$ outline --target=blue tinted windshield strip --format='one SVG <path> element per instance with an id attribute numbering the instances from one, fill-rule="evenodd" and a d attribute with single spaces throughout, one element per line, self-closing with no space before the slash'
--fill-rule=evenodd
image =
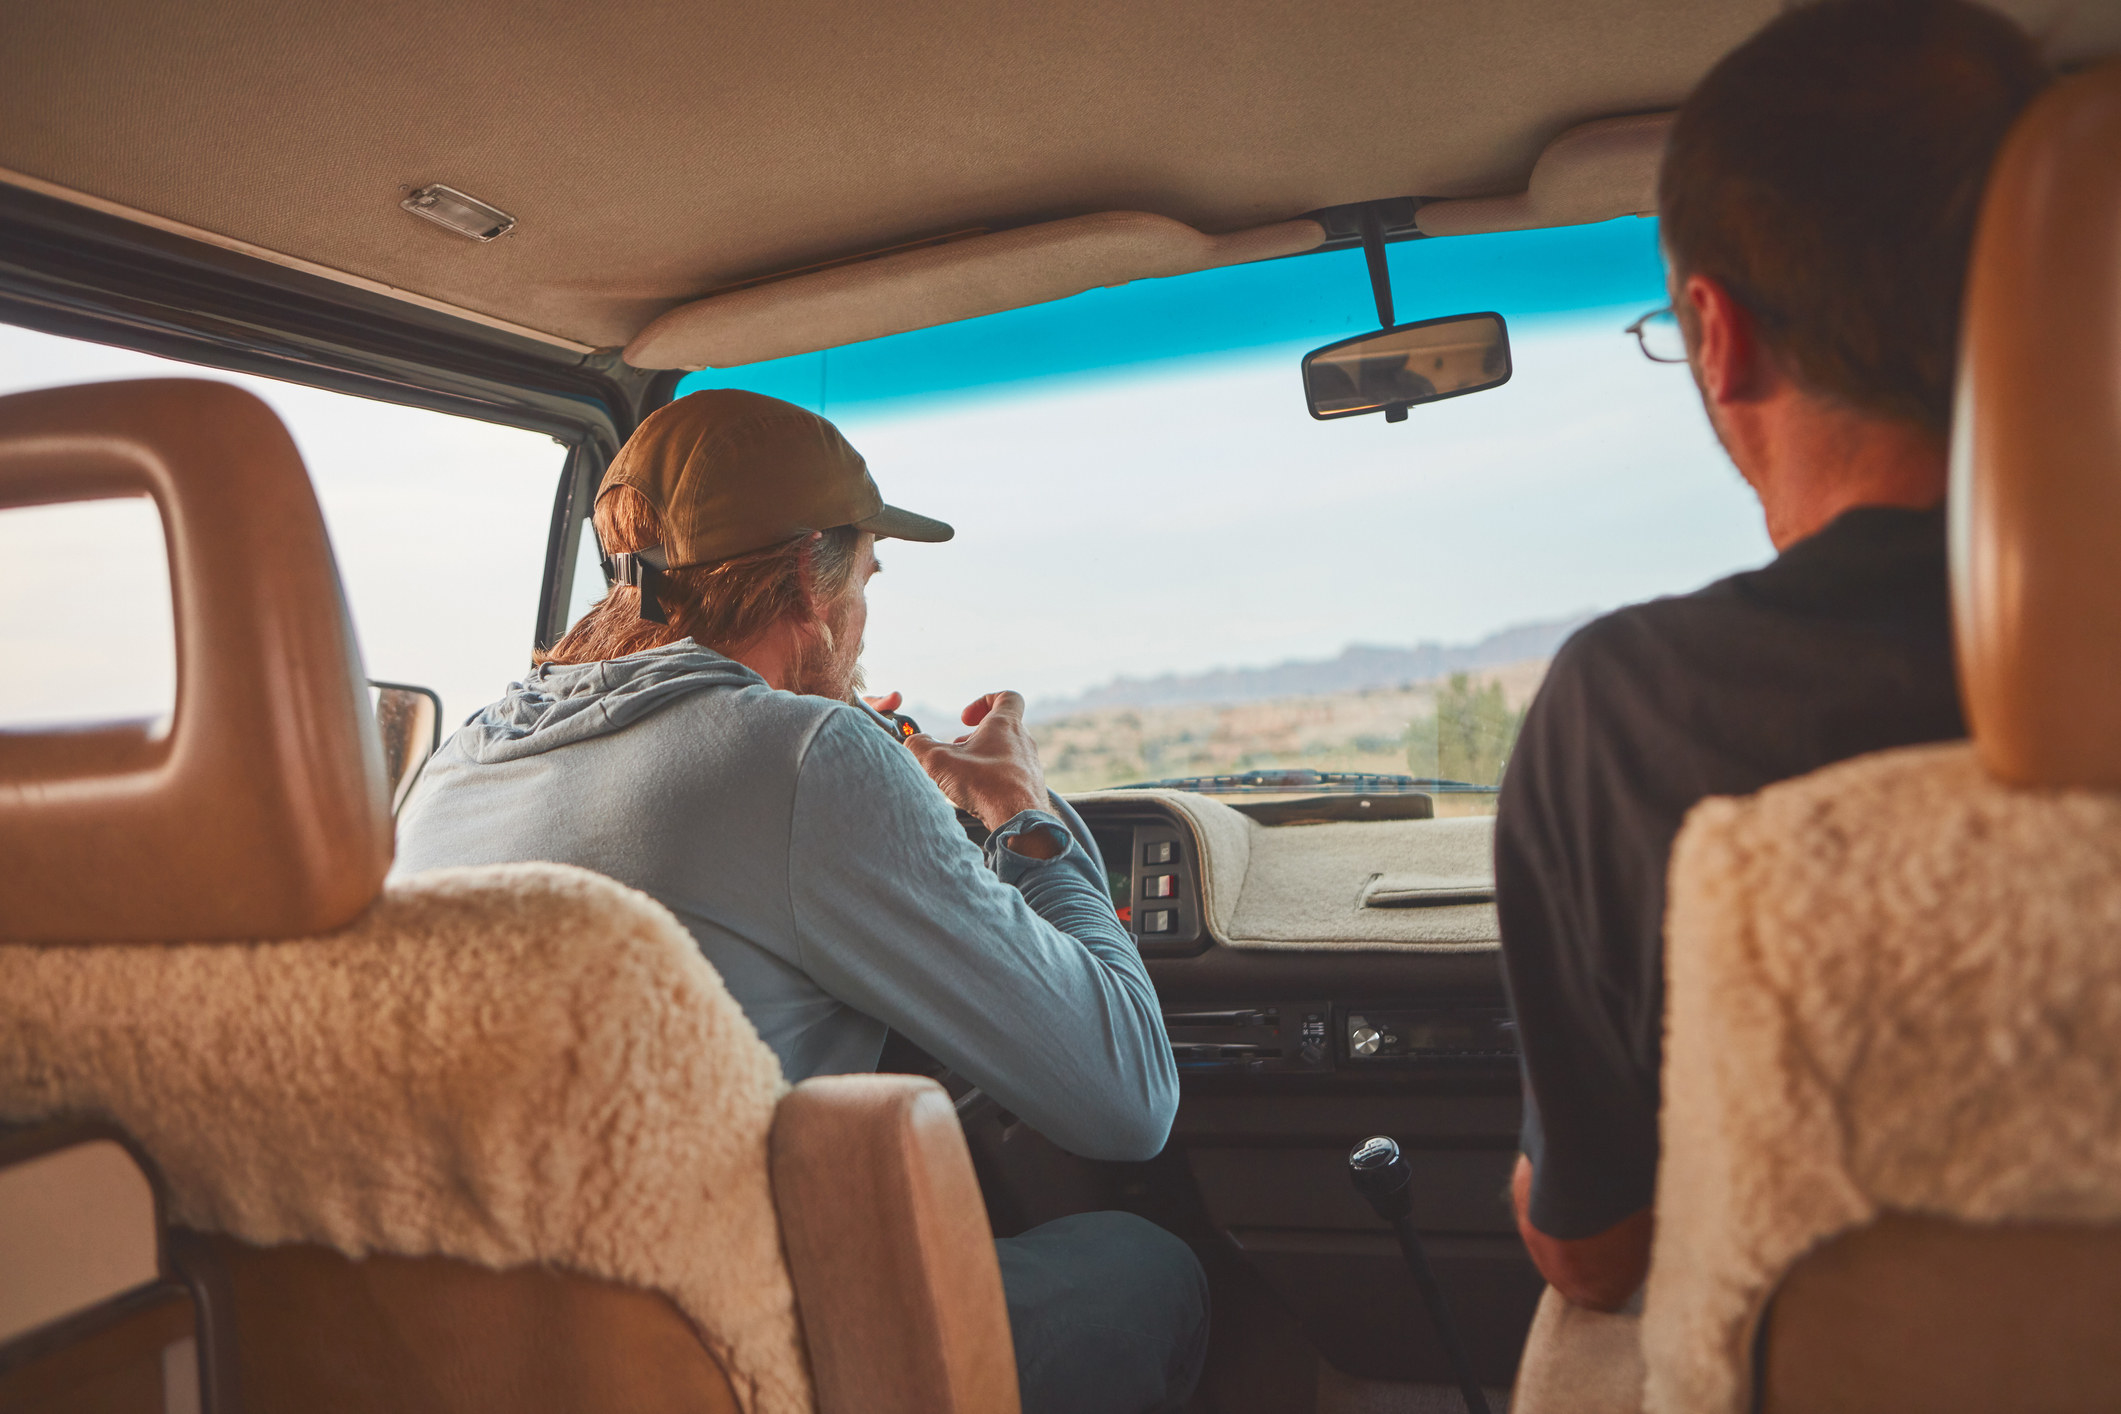
<path id="1" fill-rule="evenodd" d="M 1031 381 L 1073 377 L 1147 363 L 1327 342 L 1374 327 L 1375 315 L 1361 251 L 1347 250 L 1234 267 L 1092 291 L 1066 300 L 772 362 L 687 375 L 678 395 L 713 387 L 749 388 L 826 413 L 858 404 L 918 402 Z M 1597 225 L 1403 242 L 1388 251 L 1399 318 L 1412 321 L 1470 310 L 1496 310 L 1512 321 L 1661 303 L 1665 294 L 1654 219 L 1625 218 Z"/>

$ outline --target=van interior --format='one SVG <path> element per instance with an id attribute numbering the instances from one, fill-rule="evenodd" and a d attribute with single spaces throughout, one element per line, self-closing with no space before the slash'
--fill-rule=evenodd
<path id="1" fill-rule="evenodd" d="M 1681 374 L 1643 359 L 1626 321 L 1664 302 L 1654 178 L 1671 112 L 1709 66 L 1778 12 L 1769 0 L 1354 7 L 702 5 L 112 4 L 13 8 L 0 60 L 0 563 L 0 646 L 25 667 L 0 709 L 0 1178 L 0 1406 L 30 1410 L 1014 1410 L 1014 1367 L 985 1242 L 1076 1211 L 1132 1210 L 1187 1240 L 1211 1277 L 1214 1334 L 1192 1414 L 1456 1410 L 1468 1370 L 1493 1409 L 1639 1408 L 1641 1355 L 1590 1329 L 1532 1378 L 1527 1342 L 1544 1295 L 1509 1206 L 1523 1099 L 1497 940 L 1489 836 L 1512 732 L 1553 648 L 1593 610 L 1692 587 L 1771 553 Z M 390 826 L 428 754 L 607 590 L 589 515 L 605 468 L 640 420 L 679 396 L 723 386 L 767 392 L 829 415 L 868 456 L 888 496 L 960 521 L 960 545 L 886 547 L 867 654 L 871 686 L 935 729 L 978 691 L 1023 688 L 1051 781 L 1083 814 L 1161 1000 L 1183 1094 L 1168 1148 L 1146 1164 L 1068 1154 L 901 1037 L 878 1075 L 782 1085 L 676 924 L 639 895 L 554 881 L 393 893 Z M 2119 740 L 2121 587 L 2071 533 L 2113 530 L 2121 153 L 2121 6 L 2005 0 L 2066 74 L 2066 111 L 2026 140 L 2018 230 L 1983 227 L 1996 313 L 1971 315 L 1953 514 L 1990 577 L 1959 580 L 1961 624 L 1980 618 L 1991 701 L 2018 702 L 2063 618 L 2084 672 L 2050 692 L 2091 735 Z M 1909 1404 L 1910 1373 L 2008 1336 L 2043 1350 L 2039 1408 L 2113 1407 L 2111 1357 L 2075 1362 L 2119 1306 L 2110 1211 L 2094 1203 L 1996 1214 L 2046 1222 L 2040 1254 L 1919 1225 L 1969 1214 L 1912 1209 L 1837 1236 L 1765 1316 L 1794 1252 L 1722 1338 L 1754 1374 L 1732 1408 L 2009 1407 L 2034 1386 L 1957 1379 Z M 1369 1136 L 1391 1136 L 1411 1170 L 1411 1217 L 1465 1363 L 1347 1158 Z M 2013 730 L 2000 706 L 1975 718 L 1986 777 L 2102 810 L 2121 780 L 2097 743 L 2045 776 L 2002 765 Z M 2018 1298 L 1983 1326 L 1892 1313 L 1967 1273 Z M 2066 593 L 1997 588 L 2033 561 L 2077 576 Z M 2068 461 L 2075 501 L 2031 485 Z M 1046 591 L 1005 615 L 1003 585 Z"/>

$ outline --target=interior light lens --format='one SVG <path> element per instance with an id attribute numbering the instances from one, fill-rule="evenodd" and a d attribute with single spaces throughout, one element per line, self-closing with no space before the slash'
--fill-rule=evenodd
<path id="1" fill-rule="evenodd" d="M 515 217 L 446 185 L 431 184 L 415 190 L 400 203 L 404 209 L 455 232 L 481 242 L 489 242 L 510 232 L 515 226 Z"/>

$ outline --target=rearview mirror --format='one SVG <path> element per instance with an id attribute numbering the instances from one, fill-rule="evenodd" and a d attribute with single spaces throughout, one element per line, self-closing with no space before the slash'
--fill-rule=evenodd
<path id="1" fill-rule="evenodd" d="M 1349 338 L 1311 351 L 1301 362 L 1308 407 L 1314 419 L 1327 420 L 1382 411 L 1391 422 L 1404 420 L 1408 407 L 1498 387 L 1510 379 L 1512 367 L 1505 321 L 1500 314 L 1487 312 L 1416 321 Z"/>

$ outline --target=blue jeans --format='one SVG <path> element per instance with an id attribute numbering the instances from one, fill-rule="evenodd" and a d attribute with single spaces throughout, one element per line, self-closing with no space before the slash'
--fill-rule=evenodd
<path id="1" fill-rule="evenodd" d="M 1107 1211 L 1069 1216 L 996 1243 L 1015 1351 L 1023 1414 L 1163 1414 L 1180 1409 L 1199 1377 L 1206 1350 L 1208 1327 L 1208 1287 L 1201 1265 L 1184 1242 L 1145 1220 L 1128 1213 Z"/>

